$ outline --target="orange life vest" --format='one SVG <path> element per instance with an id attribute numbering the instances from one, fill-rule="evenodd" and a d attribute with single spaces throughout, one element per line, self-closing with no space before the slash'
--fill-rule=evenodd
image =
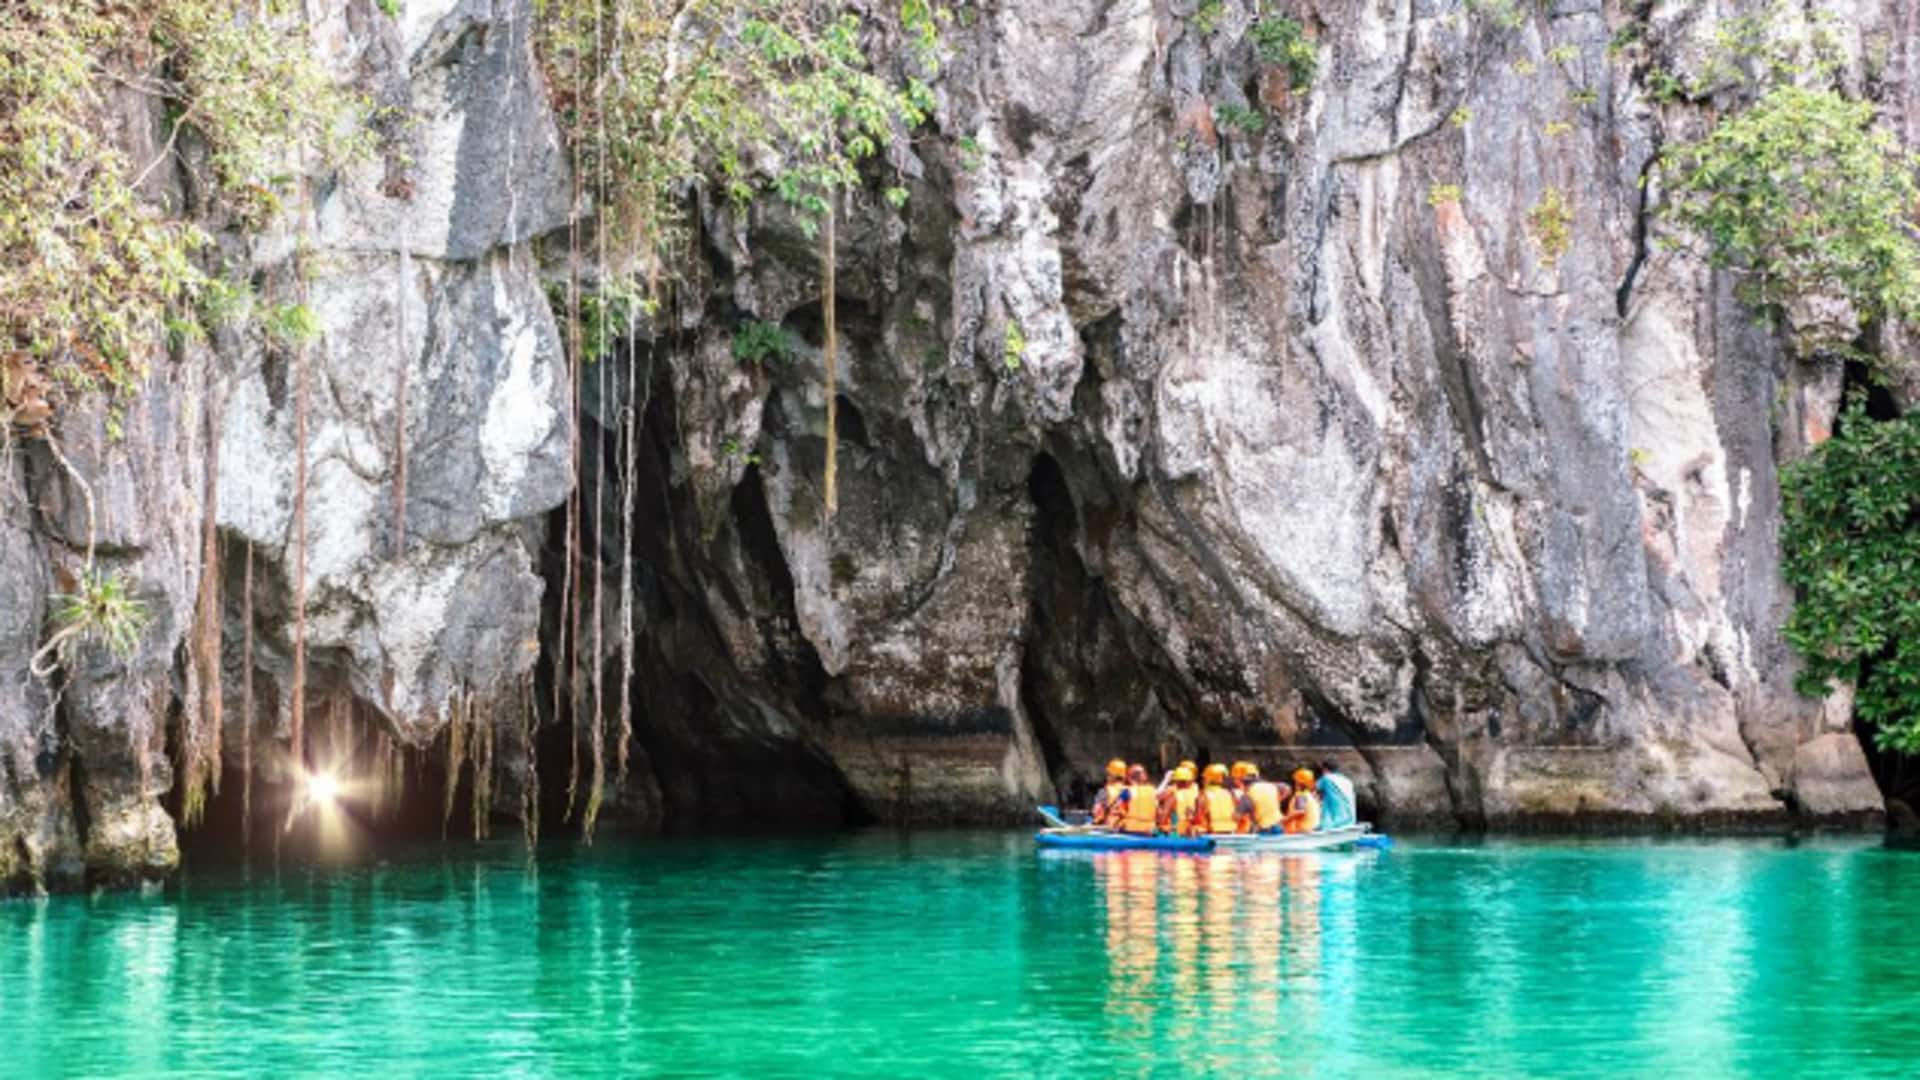
<path id="1" fill-rule="evenodd" d="M 1198 788 L 1190 784 L 1184 787 L 1176 785 L 1173 790 L 1174 829 L 1182 835 L 1191 835 L 1194 830 L 1193 819 L 1200 795 Z"/>
<path id="2" fill-rule="evenodd" d="M 1303 790 L 1294 796 L 1290 802 L 1286 826 L 1287 833 L 1302 833 L 1316 831 L 1320 826 L 1321 812 L 1319 800 L 1310 792 Z"/>
<path id="3" fill-rule="evenodd" d="M 1125 804 L 1124 815 L 1118 822 L 1118 827 L 1124 832 L 1150 835 L 1156 831 L 1157 808 L 1157 791 L 1152 785 L 1144 784 L 1128 785 L 1129 798 Z M 1108 820 L 1113 821 L 1111 812 Z"/>
<path id="4" fill-rule="evenodd" d="M 1209 819 L 1209 831 L 1213 833 L 1232 833 L 1237 831 L 1235 800 L 1230 792 L 1218 786 L 1206 788 L 1204 794 L 1207 804 Z"/>
<path id="5" fill-rule="evenodd" d="M 1258 781 L 1249 786 L 1248 792 L 1252 805 L 1254 830 L 1263 831 L 1279 826 L 1282 822 L 1283 818 L 1278 789 L 1272 782 Z"/>
<path id="6" fill-rule="evenodd" d="M 1117 813 L 1120 805 L 1118 799 L 1119 794 L 1126 786 L 1123 781 L 1114 780 L 1106 783 L 1100 797 L 1096 799 L 1096 809 L 1098 813 L 1096 824 L 1107 824 L 1118 823 Z"/>

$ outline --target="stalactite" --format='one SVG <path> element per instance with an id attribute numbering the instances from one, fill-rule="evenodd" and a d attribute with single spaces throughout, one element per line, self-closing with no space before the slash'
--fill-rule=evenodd
<path id="1" fill-rule="evenodd" d="M 836 267 L 835 240 L 838 199 L 830 194 L 823 232 L 822 257 L 823 346 L 825 373 L 826 419 L 826 437 L 824 479 L 825 518 L 830 522 L 837 510 L 837 360 Z"/>
<path id="2" fill-rule="evenodd" d="M 404 556 L 406 548 L 406 517 L 408 474 L 407 432 L 408 428 L 408 389 L 410 362 L 408 342 L 408 295 L 410 288 L 410 253 L 403 240 L 398 257 L 398 283 L 396 291 L 397 322 L 396 343 L 396 400 L 394 426 L 393 558 L 398 559 Z"/>
<path id="3" fill-rule="evenodd" d="M 190 826 L 202 818 L 208 790 L 218 794 L 222 755 L 223 692 L 221 679 L 222 607 L 217 523 L 220 471 L 221 407 L 213 364 L 209 362 L 204 395 L 207 439 L 202 499 L 202 555 L 201 576 L 195 620 L 192 656 L 198 692 L 198 706 L 183 714 L 182 820 Z"/>
<path id="4" fill-rule="evenodd" d="M 242 605 L 243 623 L 242 673 L 242 821 L 243 845 L 249 847 L 252 830 L 251 790 L 253 773 L 252 758 L 255 715 L 253 646 L 254 642 L 254 554 L 253 543 L 250 537 L 245 544 Z"/>
<path id="5" fill-rule="evenodd" d="M 454 696 L 447 706 L 447 742 L 442 830 L 442 838 L 445 839 L 447 826 L 450 820 L 456 796 L 460 773 L 466 761 L 467 749 L 467 733 L 465 729 L 465 694 Z"/>
<path id="6" fill-rule="evenodd" d="M 537 737 L 538 717 L 532 678 L 522 679 L 519 688 L 519 703 L 523 737 L 526 750 L 525 775 L 521 785 L 521 816 L 527 849 L 530 855 L 536 847 L 539 830 L 539 786 Z"/>
<path id="7" fill-rule="evenodd" d="M 470 706 L 469 720 L 473 750 L 472 777 L 472 814 L 474 839 L 481 840 L 489 838 L 492 797 L 496 779 L 494 750 L 496 734 L 492 701 L 490 697 L 483 703 Z"/>

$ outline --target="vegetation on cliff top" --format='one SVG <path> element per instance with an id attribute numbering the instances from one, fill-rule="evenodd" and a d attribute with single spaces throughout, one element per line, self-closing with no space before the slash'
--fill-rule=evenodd
<path id="1" fill-rule="evenodd" d="M 311 55 L 302 26 L 254 3 L 237 0 L 161 0 L 145 5 L 59 0 L 0 0 L 0 350 L 14 355 L 0 390 L 0 419 L 40 427 L 49 408 L 72 392 L 132 387 L 166 341 L 200 325 L 199 303 L 231 308 L 202 254 L 208 235 L 157 205 L 146 185 L 174 163 L 188 163 L 196 188 L 215 197 L 240 223 L 257 227 L 271 217 L 299 171 L 292 148 L 306 144 L 323 158 L 339 159 L 363 144 L 355 97 L 336 86 Z M 165 120 L 149 160 L 128 160 L 146 141 L 117 131 L 128 117 L 146 117 L 156 103 Z M 37 387 L 33 413 L 23 413 L 29 380 Z"/>
<path id="2" fill-rule="evenodd" d="M 1829 297 L 1846 301 L 1864 319 L 1909 321 L 1920 315 L 1920 243 L 1915 236 L 1915 215 L 1920 212 L 1920 189 L 1915 185 L 1916 159 L 1888 132 L 1874 127 L 1871 103 L 1849 101 L 1836 92 L 1782 84 L 1767 91 L 1753 105 L 1724 119 L 1704 139 L 1672 148 L 1666 156 L 1669 217 L 1704 243 L 1706 257 L 1715 266 L 1740 274 L 1740 297 L 1772 319 L 1798 300 Z M 1844 329 L 1803 344 L 1828 351 L 1848 351 L 1851 335 Z"/>

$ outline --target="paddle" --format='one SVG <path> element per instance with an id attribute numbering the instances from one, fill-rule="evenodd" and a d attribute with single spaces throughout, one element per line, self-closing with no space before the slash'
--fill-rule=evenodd
<path id="1" fill-rule="evenodd" d="M 1039 814 L 1049 825 L 1059 828 L 1069 828 L 1074 827 L 1061 817 L 1057 807 L 1050 805 L 1042 805 L 1037 808 Z"/>

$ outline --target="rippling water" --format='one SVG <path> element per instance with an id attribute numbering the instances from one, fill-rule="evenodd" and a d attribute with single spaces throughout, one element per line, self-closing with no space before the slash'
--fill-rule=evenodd
<path id="1" fill-rule="evenodd" d="M 0 904 L 0 1075 L 209 1074 L 513 1075 L 1274 1075 L 1920 1076 L 1920 855 L 1860 842 L 1406 842 L 1386 853 L 1219 857 L 1035 852 L 1026 834 L 867 834 L 821 839 L 662 843 L 546 853 L 534 866 L 509 847 L 390 865 L 193 875 L 166 895 Z"/>

